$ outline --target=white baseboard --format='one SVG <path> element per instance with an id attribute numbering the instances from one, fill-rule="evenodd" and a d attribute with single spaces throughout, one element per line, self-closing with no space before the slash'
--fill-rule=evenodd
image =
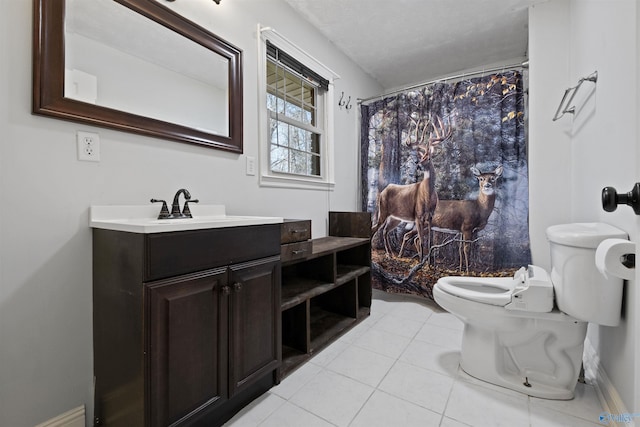
<path id="1" fill-rule="evenodd" d="M 85 419 L 85 406 L 80 406 L 56 417 L 37 425 L 36 427 L 85 427 L 86 424 Z"/>
<path id="2" fill-rule="evenodd" d="M 584 350 L 584 359 L 585 377 L 588 383 L 594 385 L 597 394 L 603 409 L 603 415 L 610 415 L 612 418 L 601 420 L 600 422 L 603 426 L 622 427 L 636 427 L 636 417 L 628 417 L 624 420 L 620 419 L 629 413 L 622 399 L 601 365 L 599 356 L 589 341 L 590 340 L 586 340 Z M 616 416 L 619 421 L 616 422 Z"/>

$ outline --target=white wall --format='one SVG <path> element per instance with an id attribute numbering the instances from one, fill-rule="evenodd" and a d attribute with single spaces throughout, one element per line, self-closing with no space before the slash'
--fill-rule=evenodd
<path id="1" fill-rule="evenodd" d="M 600 195 L 603 187 L 612 186 L 627 193 L 638 179 L 640 169 L 637 126 L 638 108 L 638 13 L 636 0 L 552 0 L 531 7 L 529 20 L 530 66 L 530 120 L 529 124 L 531 233 L 534 263 L 549 267 L 548 245 L 544 236 L 545 227 L 555 223 L 590 221 L 607 222 L 627 231 L 632 241 L 638 241 L 638 220 L 631 208 L 623 206 L 613 213 L 606 213 L 601 206 Z M 640 406 L 638 387 L 640 373 L 635 363 L 638 329 L 637 311 L 640 303 L 634 281 L 626 284 L 623 318 L 620 326 L 615 328 L 590 325 L 588 339 L 599 355 L 601 367 L 608 376 L 629 411 L 637 411 Z M 576 97 L 576 116 L 566 115 L 554 123 L 552 118 L 566 88 L 576 85 L 579 78 L 589 75 L 598 70 L 598 84 L 585 83 Z"/>
<path id="2" fill-rule="evenodd" d="M 335 109 L 336 186 L 333 192 L 259 188 L 257 176 L 245 176 L 245 157 L 220 151 L 31 115 L 31 62 L 32 2 L 24 0 L 0 0 L 0 191 L 2 203 L 0 212 L 0 426 L 32 426 L 85 403 L 92 414 L 92 381 L 91 234 L 88 225 L 88 207 L 95 204 L 146 204 L 151 197 L 170 198 L 178 188 L 185 187 L 203 203 L 223 203 L 231 214 L 270 215 L 312 219 L 314 238 L 326 234 L 327 210 L 357 210 L 358 157 L 357 108 L 348 111 Z M 244 134 L 245 154 L 258 158 L 256 23 L 273 27 L 341 75 L 335 86 L 338 95 L 342 90 L 354 100 L 381 93 L 380 87 L 321 36 L 312 30 L 281 0 L 232 0 L 216 5 L 210 1 L 180 1 L 169 4 L 244 50 Z M 87 130 L 100 133 L 102 162 L 90 163 L 76 161 L 76 130 Z"/>

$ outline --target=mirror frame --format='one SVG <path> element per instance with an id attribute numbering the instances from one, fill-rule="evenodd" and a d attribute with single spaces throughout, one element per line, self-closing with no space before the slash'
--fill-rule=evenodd
<path id="1" fill-rule="evenodd" d="M 113 0 L 183 36 L 228 59 L 229 97 L 228 101 L 229 127 L 229 136 L 208 133 L 187 126 L 181 125 L 75 100 L 64 96 L 64 75 L 65 71 L 64 32 L 65 0 L 34 0 L 33 53 L 33 90 L 32 113 L 140 134 L 199 145 L 239 153 L 243 153 L 243 99 L 242 76 L 242 51 L 209 31 L 153 0 Z"/>

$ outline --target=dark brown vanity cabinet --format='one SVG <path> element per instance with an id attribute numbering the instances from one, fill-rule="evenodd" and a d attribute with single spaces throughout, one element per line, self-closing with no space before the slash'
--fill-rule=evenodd
<path id="1" fill-rule="evenodd" d="M 94 332 L 95 424 L 113 426 L 219 426 L 251 400 L 265 391 L 276 382 L 275 370 L 280 366 L 280 293 L 279 224 L 270 225 L 149 234 L 94 229 Z"/>

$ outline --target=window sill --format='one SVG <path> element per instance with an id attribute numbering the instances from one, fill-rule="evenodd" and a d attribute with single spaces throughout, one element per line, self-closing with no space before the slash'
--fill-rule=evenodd
<path id="1" fill-rule="evenodd" d="M 259 183 L 261 187 L 270 187 L 294 189 L 316 190 L 323 191 L 333 191 L 335 184 L 334 182 L 330 182 L 319 179 L 309 179 L 302 177 L 273 175 L 261 174 Z"/>

